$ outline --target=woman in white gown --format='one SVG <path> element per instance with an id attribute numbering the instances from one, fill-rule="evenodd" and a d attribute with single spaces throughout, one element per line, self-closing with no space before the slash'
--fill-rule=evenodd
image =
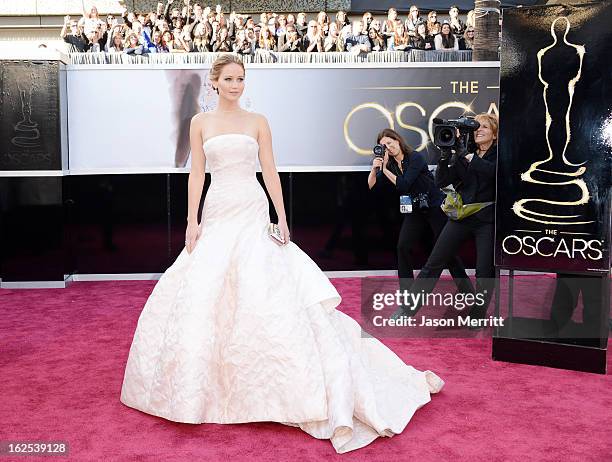
<path id="1" fill-rule="evenodd" d="M 192 161 L 188 190 L 188 213 L 185 249 L 161 277 L 141 312 L 129 353 L 121 393 L 122 404 L 172 421 L 188 423 L 235 423 L 271 421 L 298 427 L 318 439 L 330 439 L 336 451 L 340 453 L 363 447 L 378 437 L 401 433 L 416 410 L 430 401 L 430 394 L 439 391 L 444 382 L 430 371 L 421 372 L 407 364 L 375 338 L 362 336 L 358 323 L 337 309 L 342 297 L 314 262 L 290 240 L 279 178 L 273 159 L 271 133 L 266 117 L 240 109 L 239 100 L 244 88 L 244 67 L 237 56 L 223 54 L 211 67 L 210 78 L 220 96 L 217 110 L 196 115 L 192 120 L 190 134 Z M 265 183 L 276 210 L 285 244 L 278 243 L 268 236 L 269 213 L 267 196 L 255 177 L 258 155 Z M 201 224 L 197 225 L 197 212 L 202 191 L 206 163 L 211 173 L 211 184 L 204 202 Z"/>

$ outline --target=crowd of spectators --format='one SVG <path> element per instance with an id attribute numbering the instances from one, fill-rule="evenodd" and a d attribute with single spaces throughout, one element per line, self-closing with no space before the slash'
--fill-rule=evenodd
<path id="1" fill-rule="evenodd" d="M 124 8 L 120 17 L 108 16 L 100 17 L 96 6 L 85 12 L 79 20 L 65 16 L 61 37 L 73 47 L 71 51 L 121 53 L 141 55 L 150 53 L 189 52 L 235 52 L 241 54 L 253 54 L 257 49 L 281 52 L 341 52 L 362 53 L 416 49 L 427 50 L 466 50 L 472 48 L 474 36 L 474 13 L 470 10 L 464 23 L 456 6 L 450 8 L 447 21 L 438 22 L 436 10 L 422 16 L 417 6 L 411 6 L 408 16 L 402 20 L 395 8 L 390 8 L 384 21 L 377 19 L 369 12 L 364 13 L 361 19 L 350 21 L 346 12 L 339 11 L 331 17 L 323 10 L 310 20 L 304 12 L 293 14 L 262 13 L 257 17 L 232 12 L 227 16 L 218 4 L 215 9 L 185 0 L 177 6 L 173 0 L 157 3 L 157 10 L 144 13 L 129 12 Z"/>

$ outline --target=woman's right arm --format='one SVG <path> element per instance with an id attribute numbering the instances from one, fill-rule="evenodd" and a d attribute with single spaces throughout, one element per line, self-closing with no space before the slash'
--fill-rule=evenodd
<path id="1" fill-rule="evenodd" d="M 170 23 L 171 23 L 170 11 L 170 7 L 172 3 L 173 2 L 167 2 L 164 8 L 163 16 L 169 24 Z"/>
<path id="2" fill-rule="evenodd" d="M 201 230 L 198 225 L 198 212 L 204 184 L 205 176 L 205 157 L 202 139 L 202 115 L 197 114 L 191 119 L 190 132 L 191 162 L 191 168 L 188 180 L 188 211 L 187 218 L 186 247 L 189 254 L 194 247 Z"/>
<path id="3" fill-rule="evenodd" d="M 370 190 L 376 185 L 378 179 L 381 179 L 383 175 L 381 171 L 382 165 L 382 158 L 376 156 L 373 161 L 372 168 L 369 174 L 368 179 L 368 186 Z"/>
<path id="4" fill-rule="evenodd" d="M 60 38 L 64 39 L 67 35 L 67 29 L 70 18 L 69 16 L 65 16 L 63 26 L 60 32 Z"/>
<path id="5" fill-rule="evenodd" d="M 128 18 L 128 12 L 127 8 L 124 8 L 122 13 L 122 17 L 124 21 L 125 24 L 130 28 L 132 27 L 132 23 Z"/>

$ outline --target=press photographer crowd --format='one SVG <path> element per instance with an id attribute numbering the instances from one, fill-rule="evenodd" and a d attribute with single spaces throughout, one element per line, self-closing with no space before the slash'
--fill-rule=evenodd
<path id="1" fill-rule="evenodd" d="M 441 153 L 434 176 L 430 171 L 424 155 L 413 150 L 399 133 L 391 129 L 385 129 L 378 134 L 372 166 L 368 179 L 369 189 L 393 187 L 399 195 L 399 209 L 404 216 L 397 243 L 398 275 L 400 279 L 400 289 L 420 294 L 426 294 L 432 291 L 443 270 L 448 267 L 459 292 L 477 294 L 484 303 L 473 305 L 469 314 L 472 319 L 484 319 L 494 288 L 494 209 L 496 177 L 498 119 L 496 115 L 482 113 L 473 118 L 465 117 L 452 120 L 434 119 L 434 143 Z M 476 245 L 476 288 L 473 287 L 457 254 L 462 243 L 472 237 Z M 415 267 L 412 254 L 415 248 L 427 248 L 429 255 L 416 280 L 413 275 Z M 402 306 L 394 313 L 394 318 L 415 315 L 421 306 Z"/>
<path id="2" fill-rule="evenodd" d="M 182 3 L 169 0 L 157 4 L 156 11 L 136 12 L 124 8 L 120 17 L 109 15 L 101 17 L 95 5 L 79 18 L 65 16 L 60 36 L 69 46 L 71 52 L 100 52 L 145 55 L 149 53 L 224 52 L 235 52 L 243 55 L 252 54 L 257 50 L 280 52 L 350 52 L 355 54 L 386 51 L 433 50 L 470 50 L 473 46 L 475 27 L 474 9 L 468 12 L 462 20 L 458 7 L 452 6 L 447 13 L 449 18 L 440 21 L 436 10 L 422 15 L 417 5 L 411 5 L 408 16 L 402 19 L 395 8 L 390 8 L 385 18 L 377 19 L 371 12 L 365 12 L 361 18 L 351 20 L 346 12 L 340 11 L 331 16 L 323 10 L 311 19 L 305 12 L 282 14 L 264 12 L 255 17 L 233 11 L 226 15 L 219 4 L 214 8 L 186 0 Z"/>

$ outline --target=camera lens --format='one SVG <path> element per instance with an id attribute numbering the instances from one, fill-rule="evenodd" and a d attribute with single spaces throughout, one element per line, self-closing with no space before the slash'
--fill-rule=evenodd
<path id="1" fill-rule="evenodd" d="M 375 156 L 384 156 L 385 146 L 380 144 L 378 144 L 373 147 L 373 152 Z"/>
<path id="2" fill-rule="evenodd" d="M 445 130 L 441 130 L 440 135 L 440 140 L 445 143 L 446 143 L 450 142 L 453 138 L 453 135 L 452 130 L 446 129 Z"/>
<path id="3" fill-rule="evenodd" d="M 455 144 L 456 138 L 456 128 L 451 125 L 437 125 L 434 130 L 434 144 L 438 147 L 451 147 Z"/>

